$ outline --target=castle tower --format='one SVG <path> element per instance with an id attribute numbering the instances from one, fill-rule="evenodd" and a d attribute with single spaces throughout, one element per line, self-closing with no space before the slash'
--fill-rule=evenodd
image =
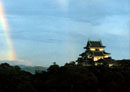
<path id="1" fill-rule="evenodd" d="M 102 42 L 100 41 L 88 41 L 87 45 L 85 45 L 87 46 L 83 48 L 87 50 L 83 53 L 79 55 L 81 56 L 78 61 L 79 61 L 81 62 L 79 63 L 84 62 L 90 61 L 90 60 L 95 62 L 101 59 L 109 58 L 110 57 L 110 53 L 105 52 L 104 48 L 107 46 L 103 46 Z"/>

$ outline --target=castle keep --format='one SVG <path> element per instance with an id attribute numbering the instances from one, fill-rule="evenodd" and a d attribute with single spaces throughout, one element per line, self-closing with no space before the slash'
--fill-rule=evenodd
<path id="1" fill-rule="evenodd" d="M 101 59 L 105 59 L 110 57 L 110 53 L 105 52 L 105 50 L 104 50 L 106 46 L 103 46 L 102 42 L 100 41 L 88 41 L 87 45 L 85 45 L 87 46 L 83 48 L 86 49 L 84 53 L 80 54 L 81 58 L 80 56 L 79 61 L 82 61 L 79 63 L 83 62 L 86 63 L 84 62 L 90 61 L 90 60 L 95 62 Z"/>

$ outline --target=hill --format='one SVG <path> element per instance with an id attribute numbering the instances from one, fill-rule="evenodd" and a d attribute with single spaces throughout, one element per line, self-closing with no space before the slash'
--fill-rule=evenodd
<path id="1" fill-rule="evenodd" d="M 35 72 L 38 72 L 47 71 L 47 67 L 37 66 L 31 66 L 21 65 L 17 65 L 23 70 L 29 72 L 33 74 L 35 74 Z"/>
<path id="2" fill-rule="evenodd" d="M 130 92 L 130 64 L 130 60 L 119 60 L 118 62 L 121 64 L 111 67 L 107 66 L 106 64 L 95 66 L 82 66 L 81 64 L 77 64 L 74 62 L 67 63 L 63 66 L 60 66 L 55 63 L 49 67 L 46 71 L 38 72 L 37 72 L 33 74 L 29 72 L 22 70 L 25 69 L 30 70 L 34 68 L 34 70 L 39 69 L 43 69 L 43 67 L 35 67 L 21 65 L 21 69 L 19 66 L 12 66 L 7 63 L 4 63 L 0 64 L 0 92 L 46 92 Z"/>

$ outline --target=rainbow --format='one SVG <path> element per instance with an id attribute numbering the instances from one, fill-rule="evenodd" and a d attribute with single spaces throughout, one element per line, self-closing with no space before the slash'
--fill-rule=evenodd
<path id="1" fill-rule="evenodd" d="M 1 0 L 0 2 L 0 25 L 2 26 L 2 30 L 4 34 L 6 42 L 8 46 L 8 50 L 7 55 L 9 60 L 16 60 L 16 55 L 14 50 L 12 41 L 9 34 L 9 27 L 6 19 L 4 10 L 3 5 Z"/>

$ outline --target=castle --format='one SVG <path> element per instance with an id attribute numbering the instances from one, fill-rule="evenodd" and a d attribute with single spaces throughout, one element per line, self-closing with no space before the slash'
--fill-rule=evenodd
<path id="1" fill-rule="evenodd" d="M 105 50 L 104 50 L 106 46 L 103 46 L 102 41 L 88 41 L 87 45 L 85 45 L 87 46 L 83 48 L 87 50 L 83 53 L 79 55 L 81 56 L 78 60 L 77 59 L 78 63 L 82 63 L 85 64 L 91 61 L 97 62 L 98 60 L 102 59 L 106 59 L 110 57 L 110 53 L 105 52 Z"/>

